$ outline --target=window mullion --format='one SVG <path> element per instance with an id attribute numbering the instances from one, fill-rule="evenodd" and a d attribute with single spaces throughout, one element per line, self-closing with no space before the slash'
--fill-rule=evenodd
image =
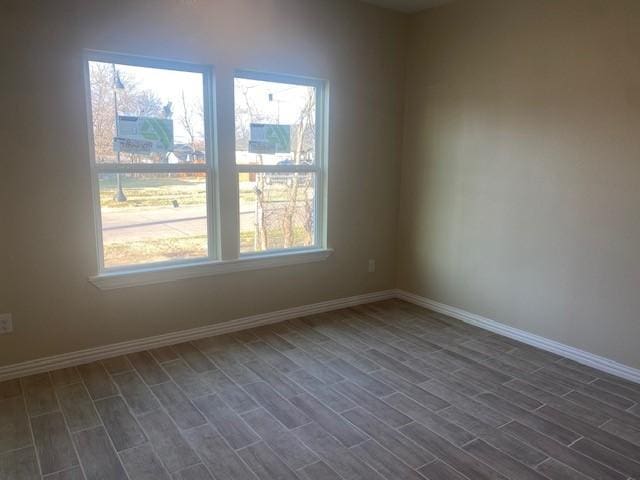
<path id="1" fill-rule="evenodd" d="M 221 260 L 233 260 L 239 258 L 239 227 L 240 223 L 239 216 L 239 201 L 238 172 L 235 161 L 235 122 L 227 120 L 234 118 L 234 76 L 232 68 L 219 67 L 216 72 L 216 91 L 218 122 L 218 151 L 219 199 Z"/>

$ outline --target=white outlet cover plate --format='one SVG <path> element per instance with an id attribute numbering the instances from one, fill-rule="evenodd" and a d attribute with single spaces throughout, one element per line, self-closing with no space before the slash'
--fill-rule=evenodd
<path id="1" fill-rule="evenodd" d="M 0 314 L 0 334 L 4 334 L 13 332 L 12 316 L 11 314 Z"/>

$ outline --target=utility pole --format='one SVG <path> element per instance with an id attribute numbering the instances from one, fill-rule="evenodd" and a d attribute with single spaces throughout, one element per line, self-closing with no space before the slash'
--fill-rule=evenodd
<path id="1" fill-rule="evenodd" d="M 119 130 L 118 105 L 117 90 L 125 88 L 118 76 L 115 64 L 112 64 L 113 74 L 113 88 L 114 106 L 114 110 L 116 130 L 116 136 L 118 136 Z M 122 188 L 120 172 L 116 174 L 117 185 L 117 189 L 116 193 L 113 197 L 115 201 L 120 202 L 126 202 L 127 198 L 124 193 Z M 119 148 L 116 153 L 117 157 L 117 164 L 120 164 L 120 153 Z"/>

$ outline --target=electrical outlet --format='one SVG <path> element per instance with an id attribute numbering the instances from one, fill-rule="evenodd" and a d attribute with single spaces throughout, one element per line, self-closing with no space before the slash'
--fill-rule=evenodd
<path id="1" fill-rule="evenodd" d="M 368 272 L 371 273 L 375 272 L 376 268 L 376 263 L 375 259 L 370 259 L 368 262 Z"/>
<path id="2" fill-rule="evenodd" d="M 0 335 L 5 334 L 11 333 L 13 330 L 12 314 L 0 314 Z"/>

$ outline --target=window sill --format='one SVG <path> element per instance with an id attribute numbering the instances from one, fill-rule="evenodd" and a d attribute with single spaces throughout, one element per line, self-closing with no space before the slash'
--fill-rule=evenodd
<path id="1" fill-rule="evenodd" d="M 248 256 L 236 260 L 222 261 L 209 261 L 193 264 L 133 270 L 122 272 L 103 273 L 89 278 L 89 281 L 101 290 L 107 290 L 171 282 L 183 279 L 211 276 L 243 271 L 271 268 L 323 261 L 333 253 L 333 249 L 315 249 L 313 250 L 301 250 L 293 252 L 281 252 L 256 256 Z"/>

